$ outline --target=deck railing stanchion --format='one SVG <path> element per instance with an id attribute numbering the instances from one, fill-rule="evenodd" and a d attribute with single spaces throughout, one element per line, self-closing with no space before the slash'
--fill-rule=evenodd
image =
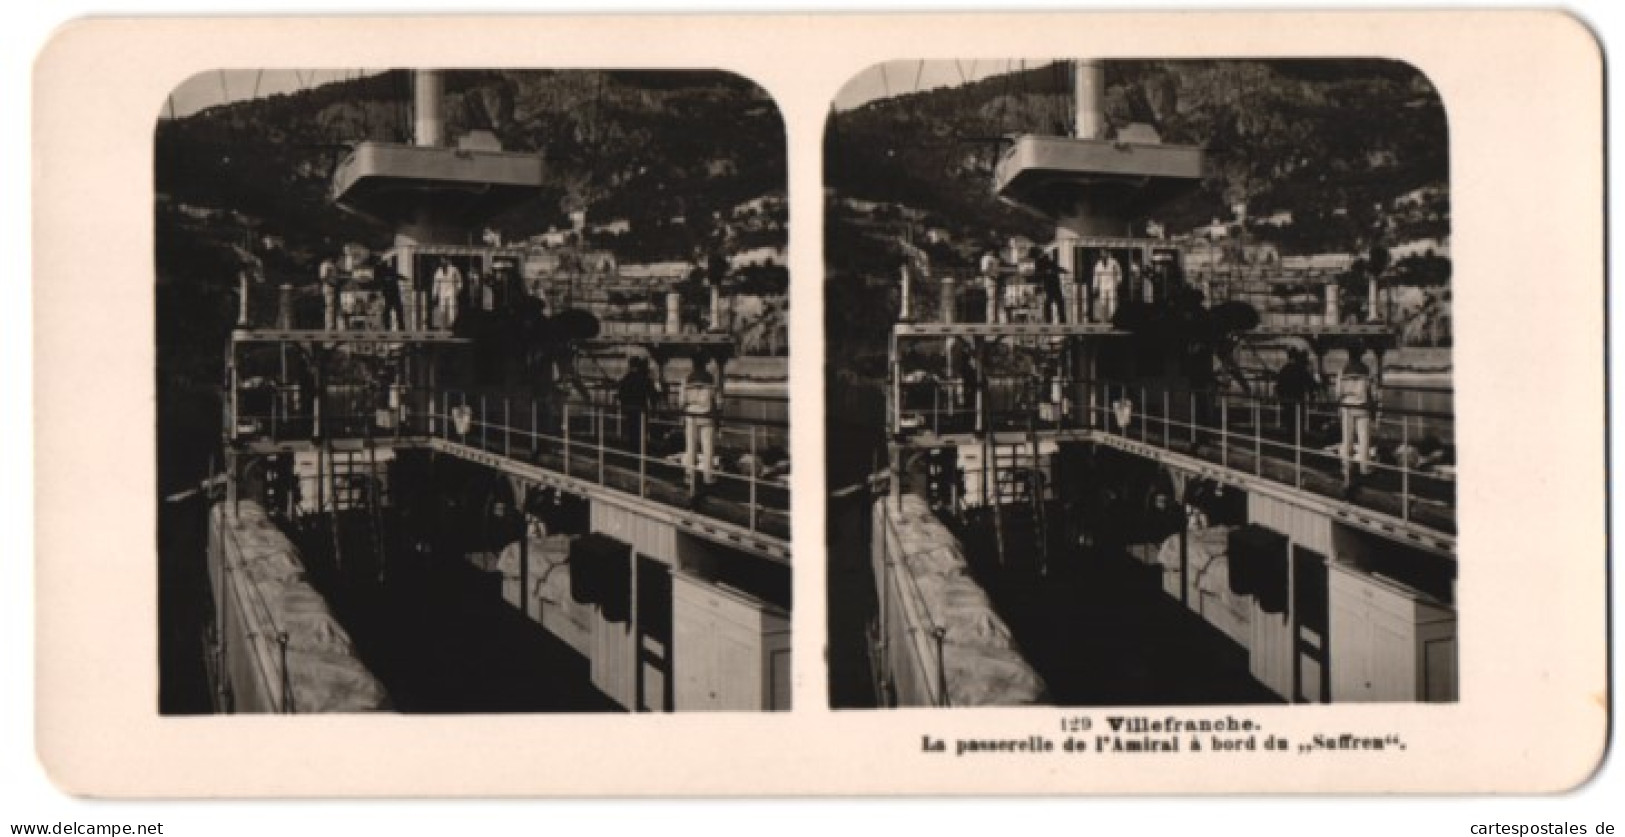
<path id="1" fill-rule="evenodd" d="M 1220 432 L 1220 464 L 1228 468 L 1228 400 L 1221 392 L 1218 396 L 1221 415 Z"/>
<path id="2" fill-rule="evenodd" d="M 1165 388 L 1162 393 L 1162 416 L 1161 416 L 1163 432 L 1163 449 L 1170 449 L 1170 429 L 1169 425 L 1171 417 L 1169 407 L 1169 392 Z"/>
<path id="3" fill-rule="evenodd" d="M 650 416 L 646 413 L 640 417 L 640 423 L 636 430 L 639 436 L 638 459 L 638 497 L 647 497 L 647 441 Z"/>
<path id="4" fill-rule="evenodd" d="M 1399 464 L 1401 476 L 1401 519 L 1409 523 L 1410 499 L 1410 481 L 1411 467 L 1407 462 L 1402 460 Z M 1402 438 L 1401 449 L 1409 449 L 1409 422 L 1407 416 L 1401 415 Z M 1412 451 L 1410 461 L 1414 462 L 1417 458 Z"/>
<path id="5" fill-rule="evenodd" d="M 604 476 L 605 472 L 605 449 L 604 424 L 604 411 L 600 408 L 597 412 L 597 432 L 596 436 L 597 454 L 597 482 L 601 485 L 605 484 Z"/>
<path id="6" fill-rule="evenodd" d="M 1295 401 L 1291 406 L 1293 413 L 1294 439 L 1293 447 L 1294 463 L 1294 488 L 1302 488 L 1303 425 L 1308 421 L 1307 411 L 1302 401 Z"/>
<path id="7" fill-rule="evenodd" d="M 567 401 L 562 404 L 562 431 L 563 453 L 563 471 L 566 476 L 571 475 L 571 455 L 570 406 Z"/>
<path id="8" fill-rule="evenodd" d="M 930 632 L 936 647 L 939 706 L 950 706 L 951 702 L 948 690 L 945 656 L 944 652 L 945 646 L 946 629 L 939 625 L 934 625 Z"/>
<path id="9" fill-rule="evenodd" d="M 488 433 L 487 408 L 486 396 L 482 394 L 479 401 L 480 443 L 481 450 L 488 450 L 487 442 L 488 440 Z"/>
<path id="10" fill-rule="evenodd" d="M 1142 385 L 1140 389 L 1140 393 L 1141 397 L 1137 406 L 1140 413 L 1141 435 L 1141 442 L 1145 444 L 1147 437 L 1148 423 L 1146 413 L 1148 405 L 1146 394 L 1146 388 Z"/>
<path id="11" fill-rule="evenodd" d="M 529 405 L 530 431 L 530 451 L 533 459 L 539 450 L 538 425 L 536 403 L 536 399 L 531 397 Z"/>
<path id="12" fill-rule="evenodd" d="M 1189 440 L 1194 450 L 1194 448 L 1197 442 L 1196 397 L 1194 390 L 1188 392 L 1188 402 L 1187 425 L 1189 432 Z"/>
<path id="13" fill-rule="evenodd" d="M 749 507 L 748 528 L 754 533 L 757 528 L 758 502 L 757 486 L 762 464 L 758 458 L 757 426 L 750 426 L 749 440 L 750 460 L 752 464 L 748 479 L 749 487 Z"/>
<path id="14" fill-rule="evenodd" d="M 511 456 L 511 403 L 509 397 L 504 396 L 503 400 L 504 412 L 503 434 L 504 448 L 504 457 Z"/>
<path id="15" fill-rule="evenodd" d="M 1262 437 L 1261 404 L 1256 399 L 1253 403 L 1253 430 L 1255 438 L 1255 474 L 1262 476 Z"/>

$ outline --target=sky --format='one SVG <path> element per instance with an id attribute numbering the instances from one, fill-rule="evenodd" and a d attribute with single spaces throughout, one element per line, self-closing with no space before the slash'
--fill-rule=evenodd
<path id="1" fill-rule="evenodd" d="M 941 87 L 950 87 L 991 76 L 1047 64 L 1051 59 L 1000 59 L 897 61 L 881 63 L 861 72 L 846 84 L 835 99 L 837 110 L 847 110 L 877 99 Z M 333 69 L 217 70 L 202 73 L 183 82 L 172 94 L 174 116 L 183 117 L 219 104 L 282 93 L 290 93 L 327 83 L 377 73 L 380 69 Z M 164 116 L 171 115 L 167 105 Z"/>
<path id="2" fill-rule="evenodd" d="M 291 93 L 328 83 L 378 73 L 380 69 L 339 69 L 215 70 L 196 75 L 179 85 L 171 95 L 173 116 L 184 117 L 204 109 L 226 103 L 258 97 L 265 97 L 278 93 Z M 170 106 L 166 105 L 164 116 L 170 116 Z"/>
<path id="3" fill-rule="evenodd" d="M 835 105 L 837 110 L 848 110 L 878 99 L 942 87 L 953 87 L 989 76 L 1047 64 L 1049 59 L 1014 60 L 1010 59 L 964 59 L 960 60 L 891 61 L 875 65 L 861 72 L 849 81 L 836 96 Z"/>

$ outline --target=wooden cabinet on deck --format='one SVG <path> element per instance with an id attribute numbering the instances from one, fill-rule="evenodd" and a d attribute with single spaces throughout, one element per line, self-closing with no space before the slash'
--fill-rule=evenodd
<path id="1" fill-rule="evenodd" d="M 1329 563 L 1329 632 L 1332 700 L 1338 702 L 1409 701 L 1453 701 L 1457 699 L 1456 616 L 1454 610 L 1398 583 L 1341 563 Z"/>
<path id="2" fill-rule="evenodd" d="M 671 648 L 675 707 L 678 711 L 789 709 L 789 623 L 787 613 L 748 595 L 686 574 L 673 574 L 673 636 Z"/>

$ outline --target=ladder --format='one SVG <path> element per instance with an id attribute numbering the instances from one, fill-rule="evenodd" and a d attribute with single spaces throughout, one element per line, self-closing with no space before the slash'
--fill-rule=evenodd
<path id="1" fill-rule="evenodd" d="M 368 506 L 367 510 L 376 561 L 376 578 L 379 583 L 384 583 L 387 565 L 382 520 L 384 499 L 383 494 L 385 483 L 379 475 L 375 449 L 369 441 L 367 446 L 368 456 L 368 474 L 366 495 Z"/>
<path id="2" fill-rule="evenodd" d="M 1037 429 L 1037 414 L 1035 410 L 1029 417 L 1029 442 L 1031 449 L 1031 461 L 1029 493 L 1032 501 L 1038 571 L 1040 575 L 1047 575 L 1048 559 L 1048 533 L 1047 512 L 1041 450 Z"/>
<path id="3" fill-rule="evenodd" d="M 330 437 L 324 437 L 322 444 L 317 450 L 318 462 L 318 486 L 325 479 L 330 490 L 328 496 L 331 506 L 329 513 L 329 530 L 333 548 L 334 569 L 342 573 L 344 562 L 339 520 L 339 510 L 344 502 L 341 498 L 341 485 L 346 493 L 352 490 L 348 480 L 341 481 L 335 452 L 332 447 Z M 326 478 L 323 477 L 322 461 L 325 457 L 327 463 Z M 318 506 L 318 512 L 323 510 Z"/>
<path id="4" fill-rule="evenodd" d="M 984 466 L 991 474 L 992 491 L 984 499 L 993 511 L 1001 565 L 1006 551 L 1003 513 L 1006 506 L 1027 508 L 1034 538 L 1036 566 L 1040 574 L 1047 574 L 1048 524 L 1045 502 L 1045 482 L 1035 415 L 1029 428 L 1028 439 L 1023 442 L 989 446 L 991 455 Z"/>

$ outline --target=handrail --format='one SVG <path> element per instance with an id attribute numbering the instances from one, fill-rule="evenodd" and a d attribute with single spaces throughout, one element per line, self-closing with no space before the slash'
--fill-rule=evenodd
<path id="1" fill-rule="evenodd" d="M 671 438 L 685 432 L 682 413 L 649 411 L 644 414 L 645 432 L 632 441 L 621 412 L 594 405 L 563 402 L 555 413 L 540 399 L 491 398 L 447 389 L 430 409 L 436 436 L 516 460 L 530 462 L 571 477 L 667 505 L 691 505 L 703 467 L 698 461 L 690 469 L 679 452 L 663 457 L 648 453 L 650 439 Z M 742 520 L 730 520 L 716 504 L 701 504 L 692 510 L 760 533 L 782 538 L 788 525 L 789 479 L 769 476 L 771 469 L 760 459 L 765 432 L 757 423 L 714 417 L 716 440 L 713 455 L 735 454 L 751 471 L 739 472 L 713 466 L 710 478 L 719 488 L 705 491 L 743 506 Z M 782 517 L 784 525 L 764 530 L 763 510 Z M 458 411 L 467 408 L 466 428 L 456 428 Z M 672 491 L 681 482 L 691 483 L 685 492 Z M 657 475 L 663 472 L 676 479 L 661 480 Z"/>
<path id="2" fill-rule="evenodd" d="M 960 404 L 963 383 L 932 378 L 903 388 L 891 426 L 905 437 L 924 430 L 935 434 L 1025 432 L 1035 418 L 1041 431 L 1077 431 L 1079 439 L 1091 434 L 1108 434 L 1156 448 L 1195 457 L 1300 490 L 1344 495 L 1349 502 L 1390 513 L 1402 521 L 1453 532 L 1456 489 L 1453 462 L 1444 459 L 1455 438 L 1453 414 L 1430 410 L 1377 408 L 1369 415 L 1368 452 L 1363 467 L 1352 449 L 1346 464 L 1340 449 L 1345 409 L 1330 401 L 1291 402 L 1276 397 L 1184 389 L 1114 381 L 1083 381 L 1062 377 L 1041 388 L 1025 376 L 994 377 L 979 394 L 993 401 L 983 412 L 968 397 Z M 920 398 L 918 386 L 929 388 L 931 403 L 910 399 Z M 1115 407 L 1126 402 L 1126 422 L 1121 421 Z M 977 422 L 984 413 L 991 426 L 982 429 Z M 1425 521 L 1416 520 L 1417 511 L 1426 507 Z M 1054 401 L 1055 382 L 1063 397 Z"/>
<path id="3" fill-rule="evenodd" d="M 1162 392 L 1131 384 L 1096 382 L 1084 385 L 1091 395 L 1083 401 L 1091 423 L 1114 435 L 1160 449 L 1189 453 L 1235 470 L 1301 490 L 1341 492 L 1346 501 L 1387 512 L 1405 522 L 1453 531 L 1456 490 L 1454 468 L 1426 467 L 1418 444 L 1429 435 L 1439 446 L 1439 455 L 1453 442 L 1453 421 L 1442 414 L 1418 411 L 1395 421 L 1383 418 L 1381 410 L 1371 416 L 1367 441 L 1377 455 L 1368 452 L 1362 463 L 1357 448 L 1343 454 L 1341 438 L 1333 440 L 1322 432 L 1332 425 L 1358 445 L 1359 437 L 1341 426 L 1355 415 L 1336 405 L 1304 405 L 1295 421 L 1286 401 L 1184 392 L 1185 399 L 1164 397 Z M 1114 414 L 1114 405 L 1126 400 L 1130 403 L 1127 423 Z M 1432 515 L 1425 521 L 1416 520 L 1417 511 L 1426 506 Z M 1397 509 L 1390 508 L 1383 495 L 1397 499 Z M 1314 441 L 1305 437 L 1309 427 L 1316 428 Z M 1273 416 L 1263 409 L 1273 405 Z"/>

